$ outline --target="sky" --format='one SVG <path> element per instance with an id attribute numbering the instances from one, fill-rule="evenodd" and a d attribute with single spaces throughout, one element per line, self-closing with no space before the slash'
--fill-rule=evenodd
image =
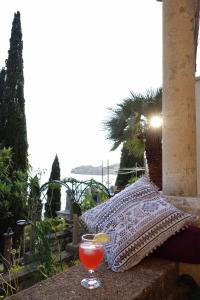
<path id="1" fill-rule="evenodd" d="M 24 48 L 23 52 L 25 87 L 24 85 L 29 152 L 29 161 L 34 169 L 47 169 L 46 176 L 48 177 L 56 153 L 59 157 L 62 178 L 69 176 L 71 169 L 81 165 L 101 165 L 102 161 L 106 164 L 108 159 L 110 164 L 120 162 L 120 149 L 110 153 L 112 143 L 106 140 L 106 134 L 101 123 L 109 117 L 108 107 L 113 107 L 130 95 L 130 91 L 143 93 L 150 88 L 156 88 L 162 86 L 162 3 L 155 0 L 36 0 L 7 0 L 0 2 L 0 67 L 4 67 L 8 49 L 14 12 L 20 11 Z"/>

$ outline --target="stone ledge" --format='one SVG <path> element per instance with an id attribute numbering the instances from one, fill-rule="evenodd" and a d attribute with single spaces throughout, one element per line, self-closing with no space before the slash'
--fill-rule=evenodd
<path id="1" fill-rule="evenodd" d="M 199 285 L 200 285 L 200 264 L 193 264 L 183 263 L 179 263 L 179 272 L 180 276 L 182 274 L 188 274 L 192 276 Z"/>
<path id="2" fill-rule="evenodd" d="M 197 226 L 200 227 L 200 197 L 195 197 L 177 196 L 169 196 L 164 195 L 170 203 L 177 207 L 178 208 L 186 212 L 194 214 L 198 216 L 199 218 L 197 221 Z"/>
<path id="3" fill-rule="evenodd" d="M 108 270 L 104 264 L 99 268 L 97 273 L 99 278 L 102 280 L 102 287 L 96 290 L 88 290 L 80 286 L 80 280 L 86 276 L 86 272 L 81 265 L 73 267 L 64 272 L 35 285 L 10 297 L 6 298 L 8 300 L 61 300 L 68 299 L 72 300 L 76 299 L 91 300 L 95 299 L 100 300 L 119 300 L 124 299 L 131 300 L 177 300 L 176 278 L 178 277 L 178 264 L 164 260 L 163 260 L 150 257 L 145 259 L 138 265 L 130 270 L 123 273 L 116 273 Z"/>

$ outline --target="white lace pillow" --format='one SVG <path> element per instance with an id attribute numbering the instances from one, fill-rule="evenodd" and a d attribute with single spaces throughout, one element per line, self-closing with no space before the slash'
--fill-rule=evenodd
<path id="1" fill-rule="evenodd" d="M 167 202 L 159 193 L 154 185 L 146 177 L 142 177 L 141 179 L 107 201 L 82 214 L 82 219 L 87 226 L 90 232 L 107 232 L 111 237 L 111 243 L 106 244 L 106 259 L 112 270 L 118 272 L 127 270 L 137 264 L 154 249 L 161 244 L 178 231 L 194 221 L 194 216 L 183 212 Z"/>

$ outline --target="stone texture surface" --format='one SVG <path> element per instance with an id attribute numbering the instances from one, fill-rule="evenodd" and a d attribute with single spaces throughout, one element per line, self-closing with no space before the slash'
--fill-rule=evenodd
<path id="1" fill-rule="evenodd" d="M 182 274 L 189 274 L 194 278 L 196 282 L 200 285 L 200 264 L 194 264 L 180 263 L 179 266 L 179 272 L 180 276 Z"/>
<path id="2" fill-rule="evenodd" d="M 200 197 L 190 197 L 172 196 L 165 196 L 169 202 L 178 208 L 186 212 L 191 213 L 197 216 L 198 216 L 198 218 L 197 223 L 196 223 L 199 228 L 200 226 Z"/>
<path id="3" fill-rule="evenodd" d="M 196 132 L 195 109 L 195 77 L 194 75 L 195 67 L 194 26 L 195 22 L 194 1 L 188 0 L 165 0 L 163 3 L 163 190 L 166 195 L 180 195 L 197 196 L 196 151 Z"/>
<path id="4" fill-rule="evenodd" d="M 200 193 L 200 77 L 196 77 L 195 88 L 196 107 L 196 133 L 197 151 L 197 194 L 199 197 Z"/>
<path id="5" fill-rule="evenodd" d="M 32 287 L 6 299 L 13 300 L 60 300 L 69 299 L 102 300 L 110 299 L 119 300 L 123 299 L 146 300 L 175 300 L 179 299 L 177 295 L 176 280 L 178 273 L 178 264 L 164 260 L 157 259 L 149 257 L 144 260 L 138 265 L 130 270 L 123 273 L 115 273 L 107 269 L 105 265 L 102 265 L 97 272 L 98 276 L 102 281 L 102 287 L 96 290 L 88 290 L 80 286 L 80 280 L 86 276 L 86 272 L 81 265 L 73 267 L 64 272 L 59 274 Z"/>

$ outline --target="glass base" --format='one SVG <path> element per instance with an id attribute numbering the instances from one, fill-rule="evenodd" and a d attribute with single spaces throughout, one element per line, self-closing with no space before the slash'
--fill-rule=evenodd
<path id="1" fill-rule="evenodd" d="M 82 286 L 88 289 L 95 289 L 101 286 L 101 281 L 99 279 L 95 278 L 86 278 L 82 280 L 81 283 Z"/>

